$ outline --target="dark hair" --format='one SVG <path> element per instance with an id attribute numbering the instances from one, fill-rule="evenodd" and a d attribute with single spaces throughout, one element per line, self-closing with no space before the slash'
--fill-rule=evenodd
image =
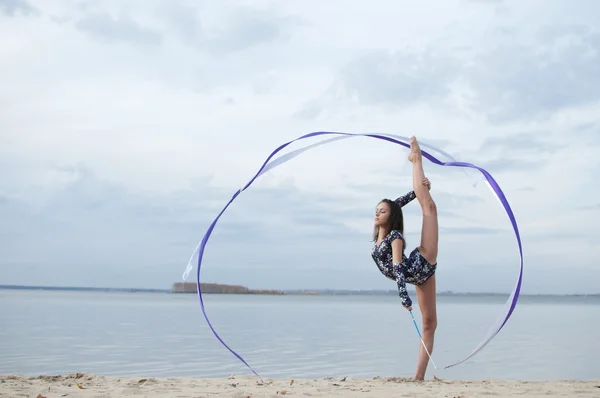
<path id="1" fill-rule="evenodd" d="M 404 237 L 404 231 L 403 214 L 402 207 L 395 201 L 388 199 L 384 199 L 379 202 L 379 204 L 386 203 L 390 206 L 390 214 L 388 222 L 388 231 L 399 230 Z M 378 237 L 379 227 L 375 226 L 373 233 L 373 241 L 377 241 Z"/>

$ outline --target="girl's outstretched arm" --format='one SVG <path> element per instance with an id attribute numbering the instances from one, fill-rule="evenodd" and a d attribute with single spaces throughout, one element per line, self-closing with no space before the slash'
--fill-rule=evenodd
<path id="1" fill-rule="evenodd" d="M 399 204 L 400 208 L 404 206 L 416 198 L 416 194 L 415 194 L 414 190 L 413 190 L 402 196 L 395 199 L 395 202 Z"/>
<path id="2" fill-rule="evenodd" d="M 416 198 L 416 193 L 415 195 L 414 189 L 406 194 L 395 199 L 395 202 L 399 204 L 400 207 L 402 207 L 409 203 Z M 423 181 L 423 185 L 427 186 L 429 191 L 431 188 L 431 184 L 430 182 L 426 177 Z"/>

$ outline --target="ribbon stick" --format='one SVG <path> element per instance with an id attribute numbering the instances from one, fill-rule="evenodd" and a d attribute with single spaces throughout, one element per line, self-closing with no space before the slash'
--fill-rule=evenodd
<path id="1" fill-rule="evenodd" d="M 422 344 L 425 350 L 435 369 L 438 370 L 438 369 L 428 349 L 427 348 L 422 335 L 415 319 L 412 311 L 411 309 L 410 313 L 413 323 L 416 329 Z"/>
<path id="2" fill-rule="evenodd" d="M 205 234 L 193 253 L 183 273 L 183 279 L 186 280 L 193 268 L 193 262 L 197 263 L 196 283 L 198 296 L 202 312 L 211 330 L 215 336 L 228 350 L 248 367 L 256 376 L 260 377 L 256 371 L 237 353 L 227 345 L 214 329 L 206 313 L 201 289 L 200 274 L 203 256 L 208 240 L 220 218 L 235 199 L 245 190 L 249 188 L 256 179 L 267 172 L 306 151 L 315 147 L 343 139 L 354 137 L 367 137 L 381 140 L 410 148 L 409 139 L 405 137 L 382 133 L 378 134 L 369 134 L 338 132 L 324 132 L 309 133 L 287 142 L 279 146 L 270 154 L 256 173 L 243 187 L 237 190 L 209 226 Z M 522 245 L 519 231 L 515 217 L 506 197 L 498 184 L 489 172 L 480 167 L 470 163 L 457 161 L 445 152 L 430 145 L 420 143 L 422 156 L 434 164 L 445 167 L 456 167 L 464 169 L 473 169 L 480 172 L 506 212 L 514 231 L 520 256 L 520 267 L 515 286 L 497 319 L 483 339 L 468 356 L 447 366 L 446 369 L 460 364 L 468 360 L 486 346 L 500 331 L 504 327 L 514 311 L 521 289 L 524 263 Z M 273 159 L 278 153 L 293 143 L 306 139 L 321 136 L 334 136 L 334 137 L 296 150 Z M 450 160 L 443 161 L 422 148 L 429 148 Z"/>

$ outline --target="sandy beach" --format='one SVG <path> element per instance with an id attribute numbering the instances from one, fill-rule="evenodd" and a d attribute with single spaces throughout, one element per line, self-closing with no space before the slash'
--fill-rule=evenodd
<path id="1" fill-rule="evenodd" d="M 262 385 L 257 382 L 258 378 L 233 376 L 218 379 L 178 378 L 107 377 L 81 373 L 64 376 L 22 376 L 18 375 L 0 376 L 0 397 L 26 397 L 41 398 L 70 397 L 215 397 L 236 397 L 234 398 L 295 396 L 318 397 L 412 397 L 418 396 L 431 397 L 483 397 L 487 396 L 506 397 L 526 395 L 530 397 L 600 397 L 600 381 L 554 381 L 540 382 L 518 381 L 460 381 L 450 380 L 415 382 L 398 378 L 381 378 L 377 377 L 370 379 L 350 378 L 292 379 L 265 379 Z"/>

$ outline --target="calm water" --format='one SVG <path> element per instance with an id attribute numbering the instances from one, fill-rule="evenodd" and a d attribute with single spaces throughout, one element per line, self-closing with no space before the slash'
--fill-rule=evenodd
<path id="1" fill-rule="evenodd" d="M 203 318 L 196 295 L 178 295 L 155 293 L 113 293 L 0 290 L 0 374 L 62 374 L 70 372 L 87 372 L 109 375 L 221 377 L 233 374 L 251 374 L 249 370 L 216 339 Z M 397 297 L 321 296 L 240 296 L 210 295 L 205 297 L 209 318 L 220 336 L 263 377 L 338 377 L 409 376 L 413 372 L 419 340 L 409 314 L 399 306 Z M 439 377 L 471 379 L 492 378 L 515 379 L 600 379 L 600 351 L 595 338 L 600 327 L 600 301 L 596 298 L 545 299 L 523 298 L 509 323 L 484 350 L 463 365 L 438 373 Z M 465 356 L 477 345 L 494 321 L 504 302 L 502 298 L 482 298 L 438 297 L 439 324 L 433 361 L 440 368 Z"/>

